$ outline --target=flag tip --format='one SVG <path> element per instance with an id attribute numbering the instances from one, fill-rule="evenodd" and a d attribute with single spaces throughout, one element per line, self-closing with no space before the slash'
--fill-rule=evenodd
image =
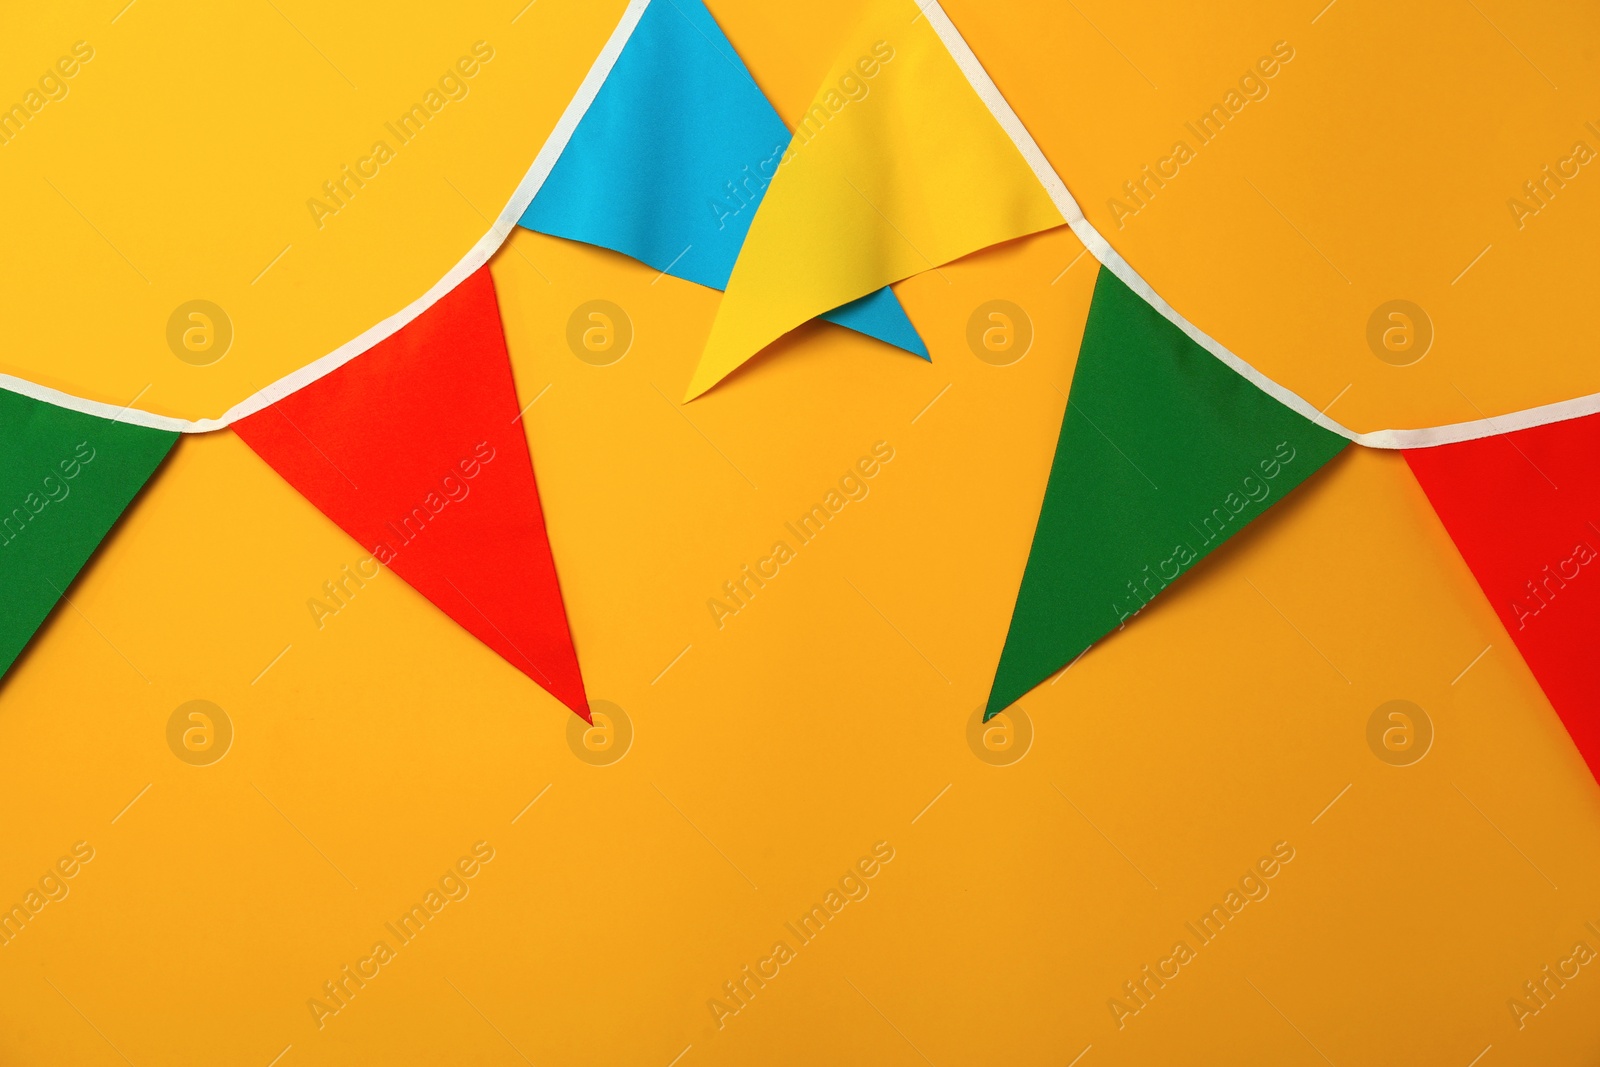
<path id="1" fill-rule="evenodd" d="M 717 384 L 715 380 L 705 382 L 700 375 L 697 367 L 697 373 L 686 388 L 683 398 L 681 402 L 686 403 L 692 402 Z"/>

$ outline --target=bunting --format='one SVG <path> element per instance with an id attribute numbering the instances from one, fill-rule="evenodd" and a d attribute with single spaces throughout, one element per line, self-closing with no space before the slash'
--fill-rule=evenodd
<path id="1" fill-rule="evenodd" d="M 170 451 L 179 435 L 71 410 L 10 391 L 0 390 L 0 510 L 0 658 L 0 676 L 9 670 L 102 541 Z"/>
<path id="2" fill-rule="evenodd" d="M 1091 226 L 935 0 L 872 0 L 792 138 L 699 0 L 635 0 L 501 216 L 444 279 L 404 309 L 213 419 L 187 421 L 69 396 L 30 382 L 0 376 L 0 675 L 9 669 L 182 433 L 233 429 L 275 470 L 386 567 L 587 722 L 589 706 L 526 437 L 487 260 L 514 224 L 616 250 L 726 294 L 687 392 L 699 396 L 780 335 L 819 315 L 927 357 L 890 284 L 983 247 L 1067 223 L 1102 264 L 1030 552 L 985 710 L 987 719 L 1132 619 L 1211 552 L 1330 462 L 1348 443 L 1400 449 L 1474 575 L 1597 777 L 1600 771 L 1600 531 L 1600 396 L 1580 397 L 1491 419 L 1418 429 L 1349 430 L 1263 375 L 1174 310 Z M 374 571 L 344 577 L 358 588 Z"/>
<path id="3" fill-rule="evenodd" d="M 1508 633 L 1548 697 L 1593 773 L 1600 779 L 1600 473 L 1594 462 L 1600 455 L 1600 416 L 1588 416 L 1497 436 L 1428 449 L 1406 450 L 1405 457 L 1432 505 Z"/>
<path id="4" fill-rule="evenodd" d="M 949 22 L 935 4 L 921 10 L 913 0 L 872 0 L 796 129 L 736 262 L 707 345 L 692 377 L 685 399 L 701 395 L 777 338 L 824 311 L 988 246 L 1064 224 L 1065 220 L 1009 132 L 1003 129 L 940 35 Z"/>
<path id="5" fill-rule="evenodd" d="M 992 717 L 1113 630 L 1120 628 L 1204 557 L 1270 508 L 1339 453 L 1348 442 L 1288 409 L 1226 367 L 1103 267 L 1097 280 L 1042 508 L 984 718 Z"/>
<path id="6" fill-rule="evenodd" d="M 657 0 L 646 8 L 610 74 L 545 183 L 518 223 L 524 228 L 621 252 L 662 272 L 715 289 L 725 289 L 742 244 L 789 142 L 791 134 L 701 0 Z M 928 350 L 890 289 L 877 287 L 856 299 L 817 309 L 821 317 L 928 359 Z"/>
<path id="7" fill-rule="evenodd" d="M 471 633 L 587 721 L 589 711 L 521 419 L 493 283 L 485 266 L 407 326 L 361 356 L 233 426 L 240 437 L 302 495 L 372 553 L 375 564 L 389 568 Z"/>

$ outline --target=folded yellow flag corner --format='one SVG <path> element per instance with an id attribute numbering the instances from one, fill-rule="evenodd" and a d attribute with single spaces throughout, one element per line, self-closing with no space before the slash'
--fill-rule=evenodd
<path id="1" fill-rule="evenodd" d="M 686 401 L 704 393 L 777 338 L 814 317 L 896 282 L 992 245 L 1067 222 L 1029 163 L 951 54 L 958 48 L 984 84 L 991 86 L 937 4 L 910 0 L 872 0 L 799 126 L 768 187 L 736 263 L 706 347 L 687 390 Z"/>

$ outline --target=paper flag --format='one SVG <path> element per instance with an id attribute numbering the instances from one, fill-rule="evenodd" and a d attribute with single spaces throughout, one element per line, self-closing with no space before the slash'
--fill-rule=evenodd
<path id="1" fill-rule="evenodd" d="M 246 443 L 304 496 L 394 572 L 474 635 L 587 721 L 589 711 L 522 424 L 493 283 L 485 266 L 398 333 L 338 369 L 233 426 Z"/>
<path id="2" fill-rule="evenodd" d="M 1065 221 L 1025 159 L 974 89 L 915 0 L 874 0 L 834 64 L 794 136 L 741 251 L 706 348 L 690 382 L 687 399 L 700 395 L 780 336 L 822 311 L 991 245 L 1059 225 Z"/>
<path id="3" fill-rule="evenodd" d="M 0 389 L 0 607 L 0 674 L 7 672 L 101 542 L 174 445 L 178 434 L 134 426 L 66 409 Z"/>
<path id="4" fill-rule="evenodd" d="M 519 225 L 532 230 L 621 252 L 664 272 L 720 291 L 725 288 L 741 246 L 791 135 L 701 0 L 657 0 L 646 9 L 613 69 Z M 821 315 L 826 319 L 927 358 L 927 349 L 890 289 L 884 288 Z"/>
<path id="5" fill-rule="evenodd" d="M 1405 452 L 1407 460 L 1443 524 L 1594 774 L 1600 779 L 1600 467 L 1600 416 L 1589 416 L 1479 440 Z"/>
<path id="6" fill-rule="evenodd" d="M 1098 278 L 1038 524 L 985 716 L 992 716 L 1126 622 L 1190 568 L 1333 458 L 1349 442 L 1288 409 L 1207 352 L 1103 267 Z"/>

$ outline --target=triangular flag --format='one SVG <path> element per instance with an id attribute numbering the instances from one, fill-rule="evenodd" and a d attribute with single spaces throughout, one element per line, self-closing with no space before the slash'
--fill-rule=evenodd
<path id="1" fill-rule="evenodd" d="M 1600 779 L 1600 467 L 1600 416 L 1590 416 L 1466 442 L 1408 451 L 1404 455 L 1442 522 L 1595 776 Z"/>
<path id="2" fill-rule="evenodd" d="M 791 135 L 701 0 L 658 0 L 647 7 L 613 68 L 542 187 L 519 222 L 525 228 L 618 251 L 673 276 L 723 290 L 752 220 Z M 824 318 L 928 359 L 927 349 L 892 292 L 885 288 L 847 304 L 822 308 Z"/>
<path id="3" fill-rule="evenodd" d="M 706 347 L 688 388 L 687 399 L 706 391 L 770 343 L 820 312 L 996 243 L 1062 225 L 1065 221 L 1026 159 L 959 66 L 933 22 L 954 33 L 935 4 L 924 14 L 914 0 L 872 0 L 861 23 L 851 34 L 796 132 L 744 243 Z"/>
<path id="4" fill-rule="evenodd" d="M 1114 273 L 1102 268 L 1096 285 L 1041 512 L 1006 642 L 986 710 L 993 716 L 1125 622 L 1182 574 L 1333 458 L 1349 442 L 1280 404 L 1208 352 L 1132 291 Z"/>
<path id="5" fill-rule="evenodd" d="M 73 411 L 13 392 L 0 390 L 0 509 L 0 600 L 0 676 L 7 672 L 84 565 L 174 445 L 178 435 Z"/>
<path id="6" fill-rule="evenodd" d="M 242 439 L 308 500 L 435 605 L 587 721 L 589 712 L 522 423 L 492 278 L 485 266 L 396 334 L 355 359 L 233 426 Z"/>

